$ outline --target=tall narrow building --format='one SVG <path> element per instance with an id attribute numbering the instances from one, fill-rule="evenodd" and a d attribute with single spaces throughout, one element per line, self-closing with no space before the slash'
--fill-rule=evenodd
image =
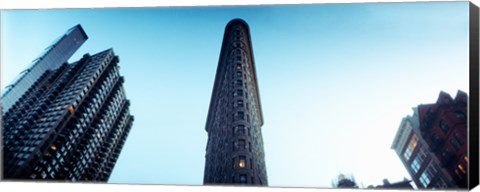
<path id="1" fill-rule="evenodd" d="M 129 111 L 129 104 L 123 86 L 124 79 L 119 73 L 118 58 L 111 48 L 91 56 L 86 54 L 78 61 L 70 64 L 65 63 L 48 67 L 39 76 L 26 90 L 2 117 L 3 123 L 2 131 L 3 141 L 2 149 L 3 179 L 30 179 L 80 181 L 107 181 L 111 173 L 134 120 Z M 69 51 L 60 49 L 58 53 L 63 53 L 70 55 Z M 78 46 L 66 43 L 64 48 Z"/>
<path id="2" fill-rule="evenodd" d="M 208 134 L 208 141 L 206 149 L 204 177 L 204 184 L 237 184 L 260 185 L 268 185 L 265 161 L 264 149 L 261 128 L 263 124 L 263 120 L 260 99 L 256 74 L 249 28 L 246 22 L 240 19 L 234 19 L 227 24 L 224 36 L 218 65 L 206 124 L 206 130 Z"/>
<path id="3" fill-rule="evenodd" d="M 20 98 L 37 80 L 47 70 L 51 70 L 56 69 L 68 60 L 80 47 L 88 38 L 88 37 L 83 29 L 79 24 L 70 29 L 56 40 L 41 53 L 37 58 L 33 60 L 29 67 L 22 71 L 10 85 L 6 86 L 2 92 L 1 105 L 3 113 L 7 112 Z"/>

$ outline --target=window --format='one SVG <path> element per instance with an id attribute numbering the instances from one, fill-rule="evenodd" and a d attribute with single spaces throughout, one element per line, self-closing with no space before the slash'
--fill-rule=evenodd
<path id="1" fill-rule="evenodd" d="M 426 172 L 424 172 L 419 179 L 423 186 L 426 188 L 430 182 L 430 178 L 428 176 Z"/>
<path id="2" fill-rule="evenodd" d="M 246 160 L 245 156 L 240 156 L 239 159 L 238 167 L 241 168 L 245 168 L 246 166 Z"/>
<path id="3" fill-rule="evenodd" d="M 418 160 L 418 156 L 417 158 L 415 158 L 411 165 L 411 168 L 415 171 L 413 172 L 417 173 L 420 167 L 420 164 Z"/>
<path id="4" fill-rule="evenodd" d="M 240 183 L 247 183 L 247 179 L 246 174 L 240 174 Z"/>
<path id="5" fill-rule="evenodd" d="M 246 149 L 246 144 L 245 140 L 241 139 L 240 138 L 239 143 L 240 149 Z"/>
<path id="6" fill-rule="evenodd" d="M 436 168 L 434 167 L 432 162 L 430 162 L 427 167 L 424 171 L 419 179 L 423 186 L 426 187 L 430 184 L 431 180 L 437 172 Z"/>
<path id="7" fill-rule="evenodd" d="M 466 121 L 466 116 L 464 112 L 460 110 L 456 110 L 455 113 L 456 117 L 461 120 L 464 121 Z"/>
<path id="8" fill-rule="evenodd" d="M 449 141 L 452 146 L 457 150 L 460 149 L 460 145 L 456 140 L 452 139 L 449 140 Z"/>
<path id="9" fill-rule="evenodd" d="M 458 164 L 457 166 L 462 173 L 465 174 L 466 174 L 466 171 L 461 164 Z"/>
<path id="10" fill-rule="evenodd" d="M 57 148 L 56 147 L 53 143 L 50 148 L 54 151 L 56 151 Z"/>
<path id="11" fill-rule="evenodd" d="M 464 141 L 462 140 L 457 132 L 455 132 L 454 135 L 453 134 L 455 140 L 461 145 L 465 144 L 464 143 Z"/>
<path id="12" fill-rule="evenodd" d="M 238 86 L 242 86 L 243 82 L 242 80 L 236 80 L 235 85 Z"/>
<path id="13" fill-rule="evenodd" d="M 436 186 L 435 184 L 436 188 L 441 188 L 439 189 L 445 188 L 449 187 L 448 186 L 443 178 L 439 178 L 439 181 L 438 179 Z"/>
<path id="14" fill-rule="evenodd" d="M 449 128 L 448 124 L 443 121 L 443 120 L 444 119 L 440 120 L 439 124 L 440 128 L 444 134 L 447 134 L 449 130 Z"/>
<path id="15" fill-rule="evenodd" d="M 236 76 L 238 77 L 242 77 L 242 72 L 240 71 L 236 71 Z"/>
<path id="16" fill-rule="evenodd" d="M 237 90 L 233 93 L 234 98 L 235 97 L 238 96 L 243 96 L 243 90 L 239 89 Z"/>
<path id="17" fill-rule="evenodd" d="M 243 125 L 238 125 L 238 130 L 239 134 L 245 135 L 243 134 L 245 134 L 245 126 Z"/>
<path id="18" fill-rule="evenodd" d="M 411 139 L 405 152 L 404 153 L 404 157 L 406 160 L 410 160 L 409 159 L 417 144 L 418 140 L 417 136 L 415 135 L 417 134 L 413 134 Z"/>
<path id="19" fill-rule="evenodd" d="M 242 101 L 244 100 L 237 100 L 234 106 L 235 107 L 243 107 L 244 102 Z"/>
<path id="20" fill-rule="evenodd" d="M 234 120 L 244 120 L 245 116 L 244 118 L 244 112 L 240 111 L 234 114 Z"/>

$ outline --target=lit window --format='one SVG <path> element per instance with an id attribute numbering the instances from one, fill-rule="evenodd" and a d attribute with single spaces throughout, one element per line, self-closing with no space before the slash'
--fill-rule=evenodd
<path id="1" fill-rule="evenodd" d="M 464 159 L 468 164 L 468 158 L 465 154 Z"/>
<path id="2" fill-rule="evenodd" d="M 241 168 L 245 168 L 245 164 L 246 164 L 245 160 L 241 159 L 239 162 L 239 167 Z"/>
<path id="3" fill-rule="evenodd" d="M 459 164 L 457 165 L 460 170 L 461 172 L 462 170 L 462 173 L 466 174 L 466 170 L 464 169 L 462 165 Z"/>
<path id="4" fill-rule="evenodd" d="M 417 144 L 418 140 L 417 136 L 414 134 L 413 134 L 411 139 L 405 152 L 404 153 L 404 157 L 406 160 L 410 160 L 409 159 Z"/>
<path id="5" fill-rule="evenodd" d="M 53 143 L 50 148 L 55 151 L 57 149 L 55 145 Z"/>
<path id="6" fill-rule="evenodd" d="M 71 106 L 69 107 L 69 111 L 72 115 L 74 113 L 74 109 L 73 106 Z"/>

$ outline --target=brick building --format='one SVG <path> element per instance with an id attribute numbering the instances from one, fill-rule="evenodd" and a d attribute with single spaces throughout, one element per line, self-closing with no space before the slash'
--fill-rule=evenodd
<path id="1" fill-rule="evenodd" d="M 414 112 L 412 116 L 408 116 L 402 119 L 401 123 L 391 147 L 397 154 L 411 176 L 414 182 L 418 188 L 467 188 L 468 157 L 467 152 L 467 118 L 466 114 L 468 97 L 466 93 L 458 91 L 455 98 L 444 92 L 440 93 L 437 102 L 432 104 L 423 104 L 413 108 Z"/>

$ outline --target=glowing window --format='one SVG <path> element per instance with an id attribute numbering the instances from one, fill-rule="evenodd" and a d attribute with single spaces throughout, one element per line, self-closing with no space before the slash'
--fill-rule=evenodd
<path id="1" fill-rule="evenodd" d="M 460 170 L 460 172 L 461 170 L 463 174 L 466 174 L 466 170 L 464 169 L 462 165 L 459 164 L 457 165 Z"/>
<path id="2" fill-rule="evenodd" d="M 69 112 L 73 114 L 74 113 L 74 109 L 73 106 L 70 106 L 69 108 Z"/>
<path id="3" fill-rule="evenodd" d="M 241 168 L 245 168 L 245 164 L 246 164 L 245 160 L 241 159 L 239 162 L 239 167 Z"/>
<path id="4" fill-rule="evenodd" d="M 244 156 L 240 156 L 239 159 L 238 167 L 243 168 L 247 167 L 246 166 L 246 157 Z"/>
<path id="5" fill-rule="evenodd" d="M 413 134 L 411 139 L 409 143 L 407 148 L 404 153 L 404 158 L 407 160 L 409 160 L 410 157 L 416 146 L 417 146 L 418 140 L 417 136 L 414 134 Z"/>

